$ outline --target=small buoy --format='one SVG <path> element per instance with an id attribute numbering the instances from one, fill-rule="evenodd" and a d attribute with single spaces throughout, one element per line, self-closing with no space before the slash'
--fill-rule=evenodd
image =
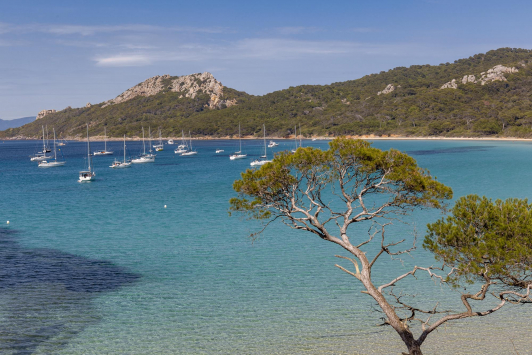
<path id="1" fill-rule="evenodd" d="M 7 223 L 8 224 L 11 222 L 8 220 Z"/>
<path id="2" fill-rule="evenodd" d="M 164 208 L 167 208 L 167 205 L 164 205 Z"/>

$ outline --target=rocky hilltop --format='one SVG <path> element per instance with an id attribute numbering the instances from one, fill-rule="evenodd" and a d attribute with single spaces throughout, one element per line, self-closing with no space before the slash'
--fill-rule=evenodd
<path id="1" fill-rule="evenodd" d="M 108 106 L 125 102 L 139 96 L 149 97 L 164 91 L 168 91 L 181 93 L 180 97 L 195 98 L 198 93 L 208 94 L 210 97 L 208 104 L 209 109 L 220 108 L 222 104 L 228 107 L 236 104 L 236 100 L 224 100 L 223 96 L 224 92 L 224 87 L 210 72 L 205 72 L 188 75 L 175 77 L 168 75 L 157 76 L 150 78 L 139 84 L 125 91 L 114 99 L 106 101 L 102 107 L 103 108 Z"/>
<path id="2" fill-rule="evenodd" d="M 38 113 L 36 117 L 37 120 L 42 118 L 49 114 L 55 113 L 57 111 L 53 109 L 50 110 L 43 110 Z"/>

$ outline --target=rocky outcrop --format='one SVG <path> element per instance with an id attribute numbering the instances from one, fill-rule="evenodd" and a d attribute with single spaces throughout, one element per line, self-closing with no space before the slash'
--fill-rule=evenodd
<path id="1" fill-rule="evenodd" d="M 377 95 L 386 94 L 393 92 L 395 89 L 394 85 L 390 84 L 388 84 L 385 89 L 382 89 L 384 90 L 378 92 Z"/>
<path id="2" fill-rule="evenodd" d="M 484 85 L 489 82 L 498 81 L 507 81 L 507 80 L 504 74 L 509 74 L 518 72 L 518 69 L 513 67 L 506 67 L 502 65 L 497 65 L 485 72 L 480 73 L 480 76 L 478 80 L 476 79 L 475 75 L 465 75 L 461 80 L 462 84 L 472 83 L 476 84 L 477 83 Z M 440 89 L 444 89 L 448 88 L 457 89 L 457 80 L 453 78 L 453 80 L 442 85 Z"/>
<path id="3" fill-rule="evenodd" d="M 177 77 L 173 77 L 169 75 L 157 76 L 150 78 L 143 82 L 125 91 L 114 99 L 105 102 L 103 107 L 127 101 L 139 96 L 150 96 L 155 95 L 164 90 L 182 93 L 181 97 L 195 98 L 200 93 L 209 94 L 210 98 L 208 105 L 210 109 L 224 106 L 228 107 L 236 104 L 236 100 L 223 100 L 223 90 L 224 86 L 220 82 L 215 79 L 211 73 L 205 72 Z"/>
<path id="4" fill-rule="evenodd" d="M 57 111 L 53 109 L 50 110 L 44 110 L 40 111 L 36 117 L 36 121 L 38 119 L 40 119 L 44 117 L 49 114 L 55 113 Z"/>
<path id="5" fill-rule="evenodd" d="M 477 83 L 475 75 L 465 75 L 462 79 L 462 83 L 464 84 L 471 83 Z"/>
<path id="6" fill-rule="evenodd" d="M 509 73 L 509 74 L 518 72 L 517 68 L 510 67 L 506 67 L 501 65 L 498 65 L 490 69 L 486 72 L 482 72 L 481 74 L 481 78 L 479 80 L 481 84 L 482 85 L 483 85 L 488 82 L 493 81 L 507 81 L 506 77 L 504 75 L 505 73 Z"/>
<path id="7" fill-rule="evenodd" d="M 444 84 L 441 88 L 442 89 L 450 88 L 455 89 L 458 87 L 457 82 L 456 84 L 456 79 L 453 79 L 453 80 L 449 82 Z"/>

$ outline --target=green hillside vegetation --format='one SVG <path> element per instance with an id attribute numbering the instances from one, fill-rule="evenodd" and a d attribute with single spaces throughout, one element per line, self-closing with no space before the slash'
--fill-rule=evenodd
<path id="1" fill-rule="evenodd" d="M 286 136 L 293 133 L 293 126 L 300 124 L 304 135 L 334 136 L 345 135 L 409 136 L 480 137 L 492 136 L 503 137 L 532 137 L 532 50 L 503 48 L 438 66 L 414 65 L 408 68 L 400 67 L 354 80 L 328 85 L 302 85 L 260 96 L 254 96 L 225 87 L 223 99 L 237 99 L 238 105 L 213 109 L 206 107 L 209 97 L 205 93 L 192 98 L 179 98 L 180 94 L 168 91 L 149 97 L 138 97 L 129 101 L 101 108 L 102 104 L 76 109 L 68 108 L 21 127 L 0 132 L 0 137 L 25 136 L 39 138 L 42 123 L 54 128 L 64 137 L 82 136 L 86 122 L 90 124 L 91 135 L 102 135 L 104 125 L 109 136 L 139 136 L 142 126 L 162 129 L 164 136 L 179 136 L 182 130 L 191 131 L 193 136 L 206 136 L 223 137 L 237 134 L 238 122 L 242 125 L 242 134 L 261 136 L 263 122 L 269 135 Z M 497 65 L 518 68 L 518 73 L 504 74 L 507 81 L 461 84 L 463 75 L 478 75 Z M 453 79 L 457 79 L 458 89 L 439 89 Z M 376 95 L 390 83 L 397 88 L 389 94 Z"/>

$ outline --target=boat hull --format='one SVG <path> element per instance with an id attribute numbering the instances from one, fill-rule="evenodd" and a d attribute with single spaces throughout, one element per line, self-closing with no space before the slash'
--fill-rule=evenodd
<path id="1" fill-rule="evenodd" d="M 255 160 L 249 164 L 252 166 L 261 166 L 271 162 L 271 160 Z"/>
<path id="2" fill-rule="evenodd" d="M 53 158 L 52 156 L 35 156 L 30 158 L 31 161 L 42 161 L 50 159 L 54 159 Z"/>
<path id="3" fill-rule="evenodd" d="M 98 151 L 93 153 L 94 156 L 105 155 L 111 155 L 114 153 L 110 151 Z"/>
<path id="4" fill-rule="evenodd" d="M 79 173 L 79 177 L 78 182 L 90 182 L 95 180 L 95 173 L 93 172 L 87 171 L 83 171 Z"/>
<path id="5" fill-rule="evenodd" d="M 243 159 L 247 158 L 247 154 L 235 154 L 230 156 L 230 160 L 236 160 Z"/>
<path id="6" fill-rule="evenodd" d="M 64 166 L 67 163 L 64 161 L 52 161 L 54 162 L 41 161 L 38 166 L 38 167 L 43 168 L 47 168 Z"/>
<path id="7" fill-rule="evenodd" d="M 132 160 L 131 163 L 139 164 L 140 163 L 151 163 L 155 161 L 155 156 L 151 156 L 153 157 L 142 157 L 135 159 Z"/>
<path id="8" fill-rule="evenodd" d="M 117 169 L 130 168 L 132 163 L 126 162 L 127 163 L 122 162 L 118 162 L 110 166 L 110 168 Z"/>

